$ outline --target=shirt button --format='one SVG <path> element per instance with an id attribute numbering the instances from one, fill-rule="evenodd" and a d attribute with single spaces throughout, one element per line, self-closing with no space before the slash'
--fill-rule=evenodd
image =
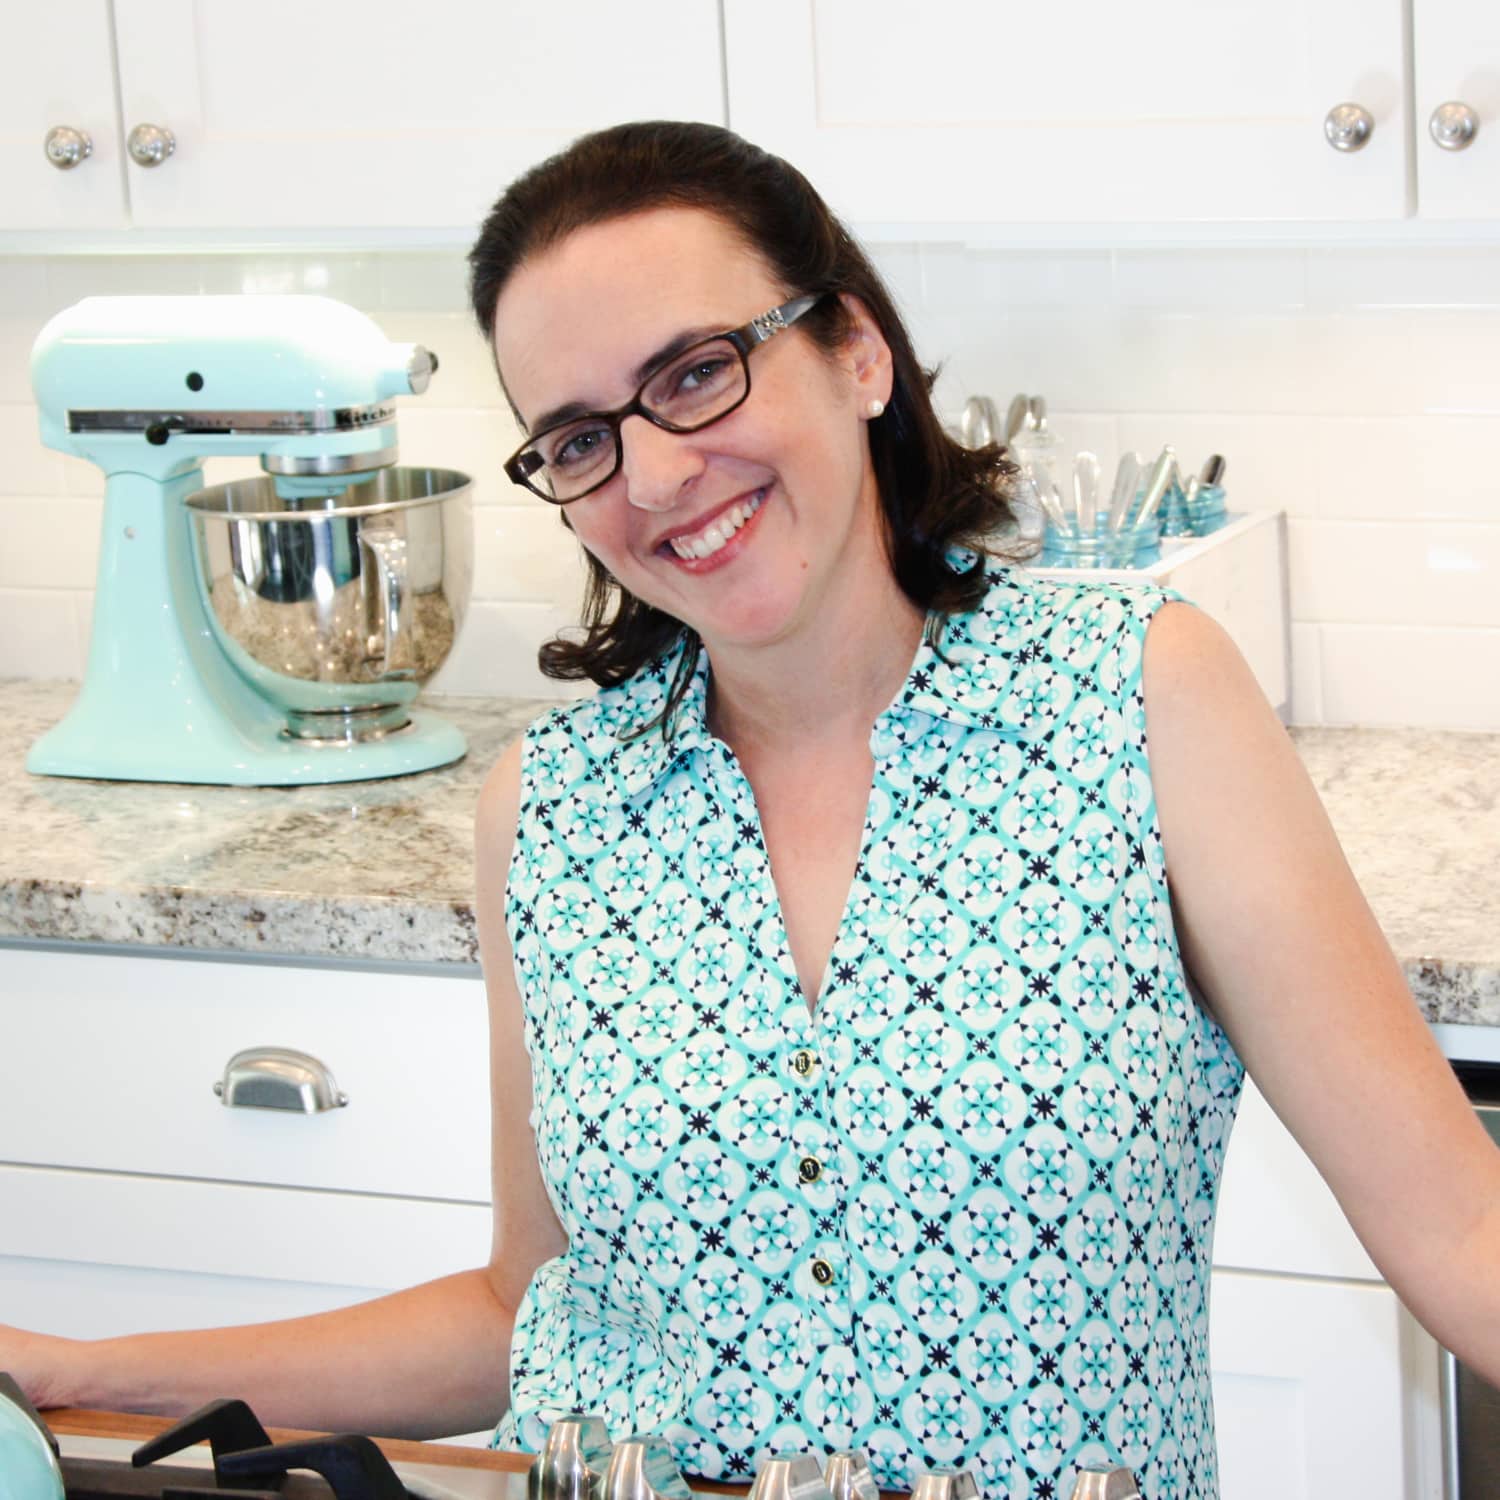
<path id="1" fill-rule="evenodd" d="M 811 1264 L 811 1273 L 815 1282 L 825 1287 L 833 1282 L 835 1274 L 833 1267 L 827 1260 L 820 1257 L 814 1259 Z"/>
<path id="2" fill-rule="evenodd" d="M 810 1049 L 803 1048 L 795 1051 L 791 1057 L 791 1063 L 794 1071 L 802 1078 L 809 1078 L 818 1066 L 818 1059 L 816 1053 Z"/>
<path id="3" fill-rule="evenodd" d="M 799 1178 L 805 1184 L 810 1184 L 816 1182 L 822 1174 L 822 1165 L 814 1156 L 804 1156 L 800 1161 L 798 1167 Z"/>

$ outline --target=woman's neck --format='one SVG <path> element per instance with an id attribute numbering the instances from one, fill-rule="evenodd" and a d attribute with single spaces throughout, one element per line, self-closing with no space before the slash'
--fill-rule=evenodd
<path id="1" fill-rule="evenodd" d="M 925 623 L 925 613 L 904 594 L 886 566 L 879 569 L 877 583 L 826 601 L 817 618 L 783 641 L 751 649 L 710 649 L 708 721 L 712 731 L 742 757 L 773 748 L 808 747 L 856 737 L 865 742 L 876 717 L 890 704 L 910 670 Z"/>

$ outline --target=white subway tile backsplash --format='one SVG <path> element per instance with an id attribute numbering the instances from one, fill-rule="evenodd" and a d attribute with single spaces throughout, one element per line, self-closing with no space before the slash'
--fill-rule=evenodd
<path id="1" fill-rule="evenodd" d="M 39 444 L 37 407 L 30 403 L 0 404 L 0 455 L 4 456 L 0 466 L 0 494 L 60 494 L 63 489 L 61 456 Z"/>
<path id="2" fill-rule="evenodd" d="M 468 265 L 464 254 L 457 250 L 402 254 L 392 253 L 379 257 L 379 307 L 385 310 L 458 314 L 468 316 Z"/>
<path id="3" fill-rule="evenodd" d="M 1300 725 L 1324 723 L 1321 665 L 1321 626 L 1293 622 L 1290 629 L 1291 675 L 1290 723 Z"/>
<path id="4" fill-rule="evenodd" d="M 471 318 L 461 313 L 394 311 L 379 313 L 378 323 L 390 339 L 421 344 L 438 355 L 439 367 L 421 401 L 424 407 L 469 408 L 496 405 L 503 400 L 490 349 Z"/>
<path id="5" fill-rule="evenodd" d="M 1114 302 L 1118 307 L 1170 313 L 1220 316 L 1226 313 L 1269 313 L 1300 309 L 1307 299 L 1306 263 L 1303 251 L 1286 249 L 1241 250 L 1211 249 L 1197 250 L 1119 250 L 1114 253 Z"/>
<path id="6" fill-rule="evenodd" d="M 924 303 L 922 247 L 914 244 L 891 243 L 873 244 L 863 245 L 867 255 L 884 281 L 904 320 L 909 320 Z"/>
<path id="7" fill-rule="evenodd" d="M 1075 313 L 1108 311 L 1115 301 L 1112 256 L 1108 250 L 1006 250 L 953 246 L 925 246 L 921 252 L 927 303 L 951 298 L 956 292 L 978 317 L 1005 316 L 1014 311 L 1043 309 Z"/>
<path id="8" fill-rule="evenodd" d="M 1210 454 L 1219 453 L 1227 462 L 1224 480 L 1227 504 L 1231 511 L 1285 510 L 1291 515 L 1307 514 L 1318 492 L 1309 465 L 1319 443 L 1320 419 L 1281 414 L 1129 412 L 1118 418 L 1120 448 L 1138 452 L 1148 461 L 1167 444 L 1173 445 L 1186 475 L 1196 473 Z"/>
<path id="9" fill-rule="evenodd" d="M 539 645 L 576 621 L 576 609 L 552 604 L 474 601 L 449 660 L 429 684 L 431 692 L 465 696 L 505 695 L 565 700 L 592 691 L 592 685 L 558 682 L 543 676 L 535 665 Z"/>
<path id="10" fill-rule="evenodd" d="M 425 398 L 410 397 L 400 403 L 398 420 L 400 460 L 403 464 L 453 468 L 471 476 L 476 482 L 476 498 L 488 503 L 545 506 L 545 502 L 510 481 L 502 469 L 505 461 L 523 441 L 507 405 L 450 409 L 426 406 Z"/>
<path id="11" fill-rule="evenodd" d="M 563 525 L 560 512 L 540 502 L 535 506 L 481 506 L 475 510 L 475 596 L 482 598 L 577 606 L 583 596 L 585 573 L 580 544 Z"/>
<path id="12" fill-rule="evenodd" d="M 39 258 L 0 259 L 0 403 L 30 404 L 33 399 L 30 381 L 29 361 L 32 345 L 51 312 L 47 288 L 47 263 Z"/>
<path id="13" fill-rule="evenodd" d="M 1378 625 L 1328 625 L 1320 627 L 1324 686 L 1323 723 L 1386 726 L 1419 725 L 1436 728 L 1500 733 L 1500 630 Z"/>
<path id="14" fill-rule="evenodd" d="M 1292 519 L 1288 531 L 1293 616 L 1304 621 L 1500 627 L 1500 525 L 1362 523 Z"/>
<path id="15" fill-rule="evenodd" d="M 0 549 L 0 589 L 92 589 L 97 571 L 102 503 L 96 500 L 74 499 L 53 495 L 37 497 L 0 497 L 0 534 L 5 540 Z"/>
<path id="16" fill-rule="evenodd" d="M 1347 246 L 1308 248 L 1306 254 L 1308 306 L 1316 311 L 1334 311 L 1470 307 L 1483 309 L 1500 306 L 1500 257 L 1492 247 L 1428 246 L 1359 249 L 1352 254 Z"/>
<path id="17" fill-rule="evenodd" d="M 1122 448 L 1151 454 L 1170 441 L 1191 471 L 1213 450 L 1226 454 L 1231 509 L 1285 509 L 1292 519 L 1293 713 L 1297 721 L 1412 723 L 1495 729 L 1500 640 L 1500 481 L 1492 477 L 1500 433 L 1500 259 L 1487 247 L 1006 250 L 927 242 L 887 242 L 868 247 L 908 319 L 923 361 L 944 364 L 938 406 L 953 417 L 968 394 L 988 393 L 1003 407 L 1018 389 L 1045 395 L 1064 448 L 1095 450 L 1110 477 Z M 428 394 L 401 402 L 401 462 L 455 468 L 475 478 L 476 584 L 468 625 L 436 686 L 451 692 L 569 696 L 581 690 L 543 680 L 533 666 L 538 643 L 576 618 L 582 575 L 576 547 L 551 509 L 505 481 L 501 465 L 520 440 L 484 342 L 467 314 L 467 265 L 461 251 L 283 252 L 0 258 L 0 521 L 11 541 L 0 561 L 0 674 L 79 676 L 87 641 L 104 478 L 92 463 L 41 449 L 27 370 L 31 343 L 50 313 L 87 294 L 287 291 L 329 294 L 368 310 L 392 338 L 428 344 L 443 362 Z M 207 483 L 260 472 L 250 458 L 211 463 Z"/>
<path id="18" fill-rule="evenodd" d="M 0 588 L 0 677 L 51 678 L 78 678 L 84 661 L 83 644 L 79 636 L 73 595 L 64 590 L 20 588 Z"/>
<path id="19" fill-rule="evenodd" d="M 1500 521 L 1500 476 L 1495 457 L 1500 451 L 1500 415 L 1454 416 L 1440 414 L 1377 418 L 1369 417 L 1325 418 L 1309 423 L 1314 438 L 1300 455 L 1307 501 L 1297 513 L 1322 519 Z"/>

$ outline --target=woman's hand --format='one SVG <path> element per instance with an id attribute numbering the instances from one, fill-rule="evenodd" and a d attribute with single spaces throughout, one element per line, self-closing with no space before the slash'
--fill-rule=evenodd
<path id="1" fill-rule="evenodd" d="M 0 1371 L 8 1374 L 16 1381 L 33 1405 L 40 1409 L 74 1404 L 67 1373 L 71 1365 L 76 1364 L 78 1350 L 82 1347 L 79 1341 L 48 1335 L 0 1324 Z"/>

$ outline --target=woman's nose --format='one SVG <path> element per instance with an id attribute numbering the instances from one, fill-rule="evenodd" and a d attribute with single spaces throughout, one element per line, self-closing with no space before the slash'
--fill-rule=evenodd
<path id="1" fill-rule="evenodd" d="M 644 510 L 659 511 L 675 506 L 684 486 L 703 472 L 704 461 L 689 437 L 668 432 L 639 416 L 630 416 L 621 425 L 621 468 L 625 478 L 628 503 Z"/>

